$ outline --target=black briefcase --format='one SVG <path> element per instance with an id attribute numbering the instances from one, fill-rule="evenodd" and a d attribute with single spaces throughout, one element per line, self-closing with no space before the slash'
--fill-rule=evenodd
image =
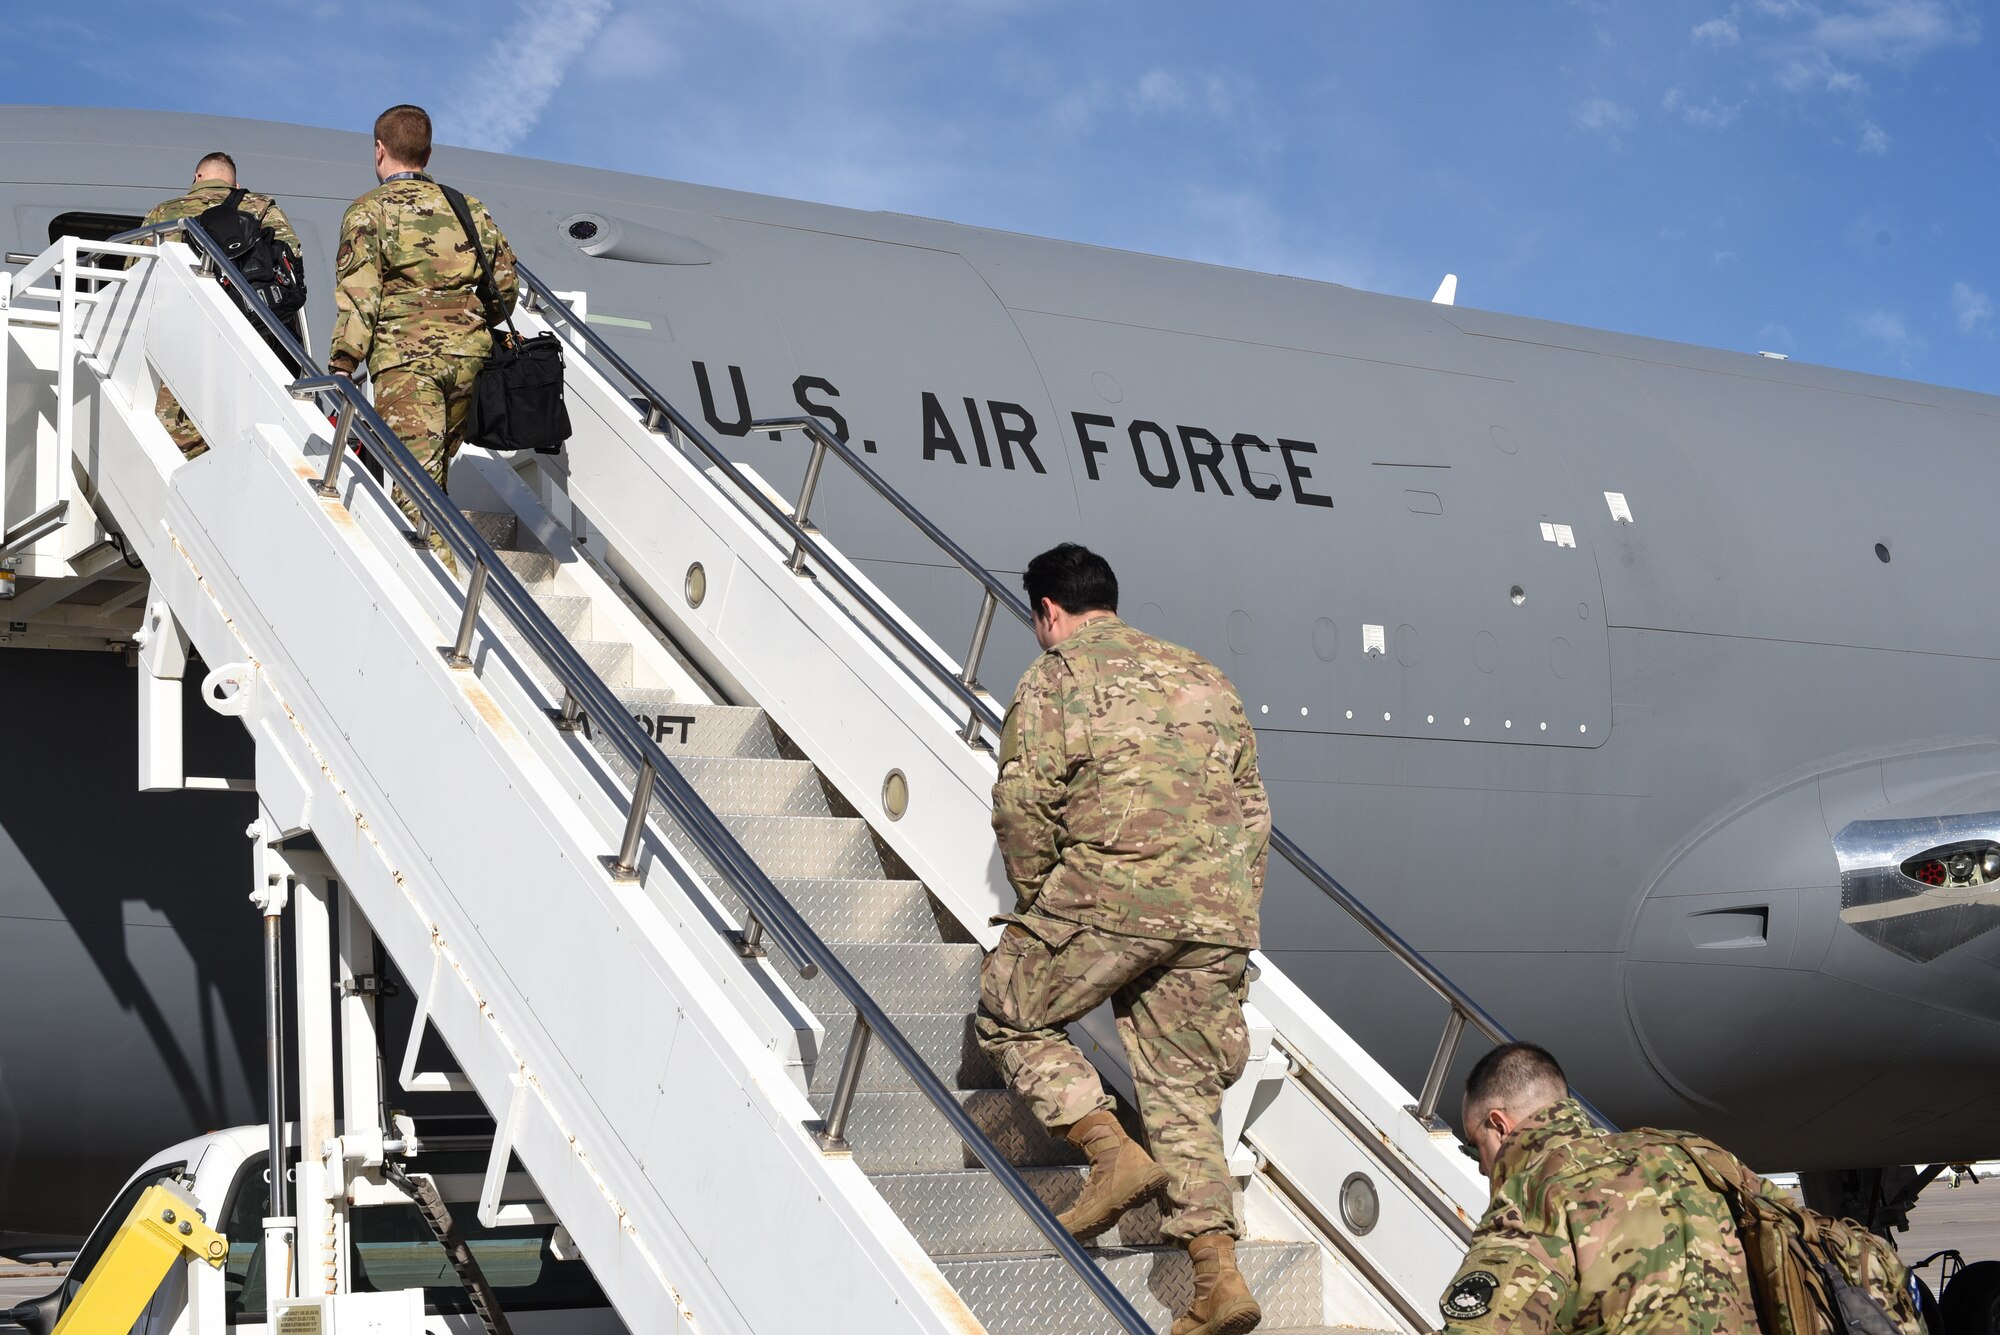
<path id="1" fill-rule="evenodd" d="M 500 451 L 533 450 L 544 453 L 558 453 L 571 431 L 564 395 L 564 367 L 562 343 L 552 332 L 525 339 L 510 330 L 495 330 L 495 345 L 478 375 L 466 424 L 465 439 L 473 444 Z"/>
<path id="2" fill-rule="evenodd" d="M 545 454 L 558 454 L 571 431 L 564 396 L 564 367 L 561 341 L 551 332 L 523 339 L 510 322 L 500 310 L 491 270 L 464 195 L 450 186 L 440 186 L 473 249 L 480 271 L 480 295 L 495 342 L 477 377 L 463 437 L 472 444 L 499 451 L 532 450 Z"/>

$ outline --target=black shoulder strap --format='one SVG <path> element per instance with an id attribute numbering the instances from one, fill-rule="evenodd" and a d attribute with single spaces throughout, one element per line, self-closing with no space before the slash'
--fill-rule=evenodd
<path id="1" fill-rule="evenodd" d="M 440 183 L 439 187 L 444 194 L 464 232 L 473 247 L 480 274 L 478 293 L 485 308 L 488 327 L 496 327 L 503 321 L 495 318 L 500 302 L 491 271 L 465 196 L 454 188 Z M 511 331 L 513 327 L 510 315 L 505 321 Z"/>
<path id="2" fill-rule="evenodd" d="M 215 206 L 233 212 L 240 211 L 242 201 L 247 192 L 243 187 L 232 187 L 220 205 Z"/>

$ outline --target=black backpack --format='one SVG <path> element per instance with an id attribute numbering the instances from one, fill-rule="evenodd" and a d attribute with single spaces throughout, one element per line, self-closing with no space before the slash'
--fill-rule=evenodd
<path id="1" fill-rule="evenodd" d="M 283 321 L 288 321 L 303 308 L 308 294 L 297 256 L 289 244 L 277 238 L 272 228 L 239 207 L 246 193 L 241 187 L 233 187 L 223 201 L 200 214 L 197 220 L 224 256 L 232 260 L 255 295 Z"/>

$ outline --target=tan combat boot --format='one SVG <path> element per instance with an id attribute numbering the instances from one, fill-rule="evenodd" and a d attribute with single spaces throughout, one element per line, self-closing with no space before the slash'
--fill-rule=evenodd
<path id="1" fill-rule="evenodd" d="M 1237 1268 L 1234 1255 L 1234 1240 L 1228 1234 L 1218 1232 L 1200 1235 L 1189 1242 L 1188 1248 L 1194 1271 L 1194 1299 L 1186 1313 L 1174 1321 L 1170 1335 L 1244 1335 L 1260 1324 L 1262 1312 Z"/>
<path id="2" fill-rule="evenodd" d="M 1064 1227 L 1079 1240 L 1090 1240 L 1112 1227 L 1124 1213 L 1166 1184 L 1169 1176 L 1140 1145 L 1130 1138 L 1112 1112 L 1099 1110 L 1068 1127 L 1065 1138 L 1089 1157 L 1090 1165 L 1084 1189 L 1072 1207 L 1057 1217 Z"/>

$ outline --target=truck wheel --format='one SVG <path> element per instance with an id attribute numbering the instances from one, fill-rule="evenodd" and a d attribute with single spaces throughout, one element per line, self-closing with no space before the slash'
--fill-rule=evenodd
<path id="1" fill-rule="evenodd" d="M 1982 1261 L 1965 1266 L 1945 1288 L 1939 1303 L 1943 1318 L 1945 1335 L 2000 1335 L 2000 1261 Z"/>

